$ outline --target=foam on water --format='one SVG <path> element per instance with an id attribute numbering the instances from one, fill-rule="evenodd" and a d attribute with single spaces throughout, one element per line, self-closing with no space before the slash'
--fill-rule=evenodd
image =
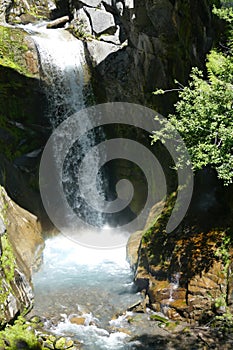
<path id="1" fill-rule="evenodd" d="M 126 256 L 125 247 L 117 249 L 108 250 L 92 249 L 81 246 L 62 235 L 57 236 L 47 239 L 43 255 L 43 263 L 38 272 L 34 273 L 33 280 L 35 291 L 35 302 L 34 313 L 40 315 L 47 317 L 55 321 L 56 326 L 52 330 L 57 334 L 69 336 L 83 342 L 83 349 L 92 350 L 114 349 L 115 350 L 126 349 L 128 336 L 124 333 L 116 330 L 124 327 L 127 322 L 126 318 L 128 314 L 117 317 L 115 321 L 111 321 L 115 316 L 120 314 L 140 298 L 135 292 L 133 282 L 133 274 L 126 260 Z M 70 321 L 72 317 L 81 317 L 85 319 L 84 325 L 73 324 Z M 113 327 L 113 332 L 109 329 Z"/>

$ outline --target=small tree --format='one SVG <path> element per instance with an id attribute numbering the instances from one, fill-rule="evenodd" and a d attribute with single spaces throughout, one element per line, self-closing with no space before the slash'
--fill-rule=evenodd
<path id="1" fill-rule="evenodd" d="M 233 182 L 233 57 L 232 53 L 233 43 L 233 10 L 231 6 L 230 8 L 214 9 L 215 13 L 228 22 L 230 29 L 228 33 L 229 43 L 220 50 L 212 50 L 208 56 L 206 65 L 208 76 L 206 81 L 202 72 L 196 68 L 192 68 L 191 77 L 187 87 L 181 87 L 179 83 L 179 99 L 175 106 L 176 113 L 168 116 L 171 123 L 181 135 L 185 143 L 190 154 L 194 170 L 200 169 L 207 165 L 211 165 L 217 172 L 219 178 L 223 180 L 225 184 L 229 184 Z M 152 139 L 152 144 L 159 139 L 167 139 L 171 134 L 166 125 L 159 131 L 154 132 Z M 157 90 L 155 94 L 165 93 L 166 91 Z M 179 166 L 183 166 L 181 153 Z"/>

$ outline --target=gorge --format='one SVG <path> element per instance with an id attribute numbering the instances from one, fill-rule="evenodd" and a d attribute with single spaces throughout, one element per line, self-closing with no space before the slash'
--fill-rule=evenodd
<path id="1" fill-rule="evenodd" d="M 104 139 L 125 138 L 140 142 L 155 155 L 162 168 L 167 188 L 167 198 L 158 197 L 148 215 L 147 223 L 130 236 L 126 249 L 126 240 L 116 250 L 96 249 L 84 247 L 69 234 L 58 233 L 46 211 L 43 195 L 39 195 L 39 167 L 47 141 L 57 127 L 75 113 L 100 103 L 125 102 L 144 106 L 166 115 L 174 110 L 173 104 L 177 99 L 175 80 L 182 86 L 186 84 L 192 65 L 203 69 L 206 55 L 219 37 L 223 24 L 210 12 L 213 4 L 220 5 L 219 1 L 167 1 L 61 1 L 9 1 L 0 2 L 0 92 L 0 133 L 1 137 L 0 172 L 1 193 L 0 197 L 1 281 L 1 329 L 21 315 L 28 315 L 23 327 L 35 328 L 40 342 L 32 344 L 26 342 L 23 349 L 172 349 L 203 348 L 216 342 L 216 348 L 231 349 L 232 341 L 223 329 L 220 337 L 215 328 L 211 329 L 208 325 L 216 323 L 219 331 L 219 320 L 227 323 L 231 334 L 232 276 L 231 272 L 232 264 L 231 231 L 232 225 L 232 187 L 225 188 L 213 169 L 207 166 L 195 173 L 193 198 L 186 216 L 176 229 L 168 234 L 165 229 L 179 192 L 173 161 L 163 145 L 150 146 L 150 135 L 144 130 L 113 123 L 85 134 L 72 148 L 63 165 L 62 184 L 74 213 L 98 228 L 98 234 L 112 235 L 110 222 L 118 225 L 127 219 L 132 220 L 139 214 L 148 192 L 145 177 L 137 166 L 122 159 L 117 163 L 110 164 L 94 178 L 101 159 L 97 150 L 87 161 L 88 172 L 84 172 L 86 188 L 98 185 L 99 197 L 91 196 L 93 208 L 101 208 L 100 200 L 115 201 L 118 194 L 116 185 L 122 178 L 133 183 L 135 192 L 126 212 L 115 221 L 109 222 L 94 210 L 88 211 L 79 190 L 74 189 L 78 181 L 77 172 L 85 155 Z M 64 135 L 58 133 L 54 151 L 55 163 L 45 169 L 53 183 L 55 179 L 56 156 L 63 152 L 62 144 Z M 0 343 L 3 349 L 20 349 L 20 339 L 8 341 L 4 334 L 4 344 Z M 63 216 L 58 198 L 56 193 L 53 205 L 59 218 Z M 154 89 L 174 89 L 169 96 L 153 94 Z M 92 119 L 85 118 L 88 131 L 92 126 Z M 66 138 L 71 140 L 74 134 L 68 132 Z M 80 129 L 84 126 L 77 123 L 74 128 Z M 130 264 L 126 262 L 125 249 Z M 87 235 L 79 226 L 81 234 Z M 198 327 L 203 327 L 201 336 Z M 45 178 L 40 178 L 41 186 Z"/>

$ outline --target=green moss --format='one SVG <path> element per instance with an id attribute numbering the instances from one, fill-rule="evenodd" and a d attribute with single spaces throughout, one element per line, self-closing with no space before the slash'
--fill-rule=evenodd
<path id="1" fill-rule="evenodd" d="M 26 128 L 22 128 L 18 127 L 16 123 L 10 121 L 4 116 L 0 114 L 0 128 L 4 131 L 6 135 L 6 139 L 0 139 L 0 147 L 1 151 L 9 160 L 13 160 L 21 155 L 29 152 L 34 149 L 39 148 L 41 143 L 39 141 L 35 136 L 35 133 Z"/>
<path id="2" fill-rule="evenodd" d="M 12 291 L 11 286 L 11 282 L 12 282 L 14 278 L 15 264 L 15 260 L 12 248 L 10 244 L 6 235 L 4 235 L 1 239 L 1 244 L 2 254 L 0 258 L 0 263 L 1 267 L 0 274 L 0 323 L 2 326 L 5 322 L 5 315 L 4 311 L 6 302 L 9 295 Z"/>
<path id="3" fill-rule="evenodd" d="M 158 220 L 156 219 L 149 229 L 144 232 L 142 239 L 143 239 L 143 243 L 148 244 L 153 246 L 157 243 L 154 241 L 157 232 L 163 232 L 166 237 L 166 233 L 165 230 L 172 211 L 176 200 L 177 194 L 178 193 L 174 192 L 168 196 L 166 203 L 162 212 Z M 151 251 L 151 255 L 153 255 L 152 253 Z"/>
<path id="4" fill-rule="evenodd" d="M 16 350 L 20 348 L 22 349 L 37 350 L 41 349 L 41 345 L 40 345 L 36 336 L 33 332 L 28 329 L 28 325 L 22 317 L 19 317 L 15 322 L 14 326 L 9 325 L 2 331 L 0 333 L 0 347 L 4 347 L 4 349 L 9 350 Z M 20 345 L 21 347 L 18 346 Z"/>
<path id="5" fill-rule="evenodd" d="M 3 271 L 7 282 L 10 284 L 14 278 L 15 264 L 15 260 L 13 250 L 11 245 L 6 234 L 1 238 L 2 250 L 2 254 L 0 258 L 1 267 Z"/>
<path id="6" fill-rule="evenodd" d="M 0 261 L 0 325 L 4 324 L 5 315 L 4 312 L 6 302 L 8 297 L 11 292 L 11 283 L 14 278 L 15 264 L 15 260 L 12 247 L 8 239 L 7 234 L 4 234 L 0 239 L 0 246 L 1 250 Z M 4 223 L 6 223 L 6 217 L 7 203 L 5 203 L 2 191 L 2 187 L 0 185 L 1 204 L 1 208 L 0 215 Z"/>
<path id="7" fill-rule="evenodd" d="M 28 76 L 32 76 L 32 74 L 28 71 L 25 59 L 24 58 L 25 53 L 29 50 L 26 41 L 26 33 L 22 30 L 18 28 L 14 28 L 2 26 L 0 26 L 0 65 L 11 68 L 17 71 L 21 74 Z"/>

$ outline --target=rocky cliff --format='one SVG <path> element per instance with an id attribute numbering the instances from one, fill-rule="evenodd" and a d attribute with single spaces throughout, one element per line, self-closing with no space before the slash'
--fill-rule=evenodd
<path id="1" fill-rule="evenodd" d="M 38 62 L 35 47 L 25 31 L 12 25 L 56 19 L 64 15 L 67 20 L 58 23 L 66 26 L 76 37 L 83 40 L 91 73 L 96 102 L 117 101 L 133 102 L 152 107 L 163 113 L 167 113 L 176 99 L 175 93 L 170 98 L 156 97 L 151 93 L 157 88 L 173 88 L 175 79 L 183 85 L 186 81 L 192 65 L 203 66 L 204 59 L 214 40 L 214 19 L 211 13 L 212 4 L 219 1 L 177 0 L 81 0 L 59 0 L 55 2 L 44 0 L 33 1 L 29 0 L 0 0 L 0 19 L 3 24 L 0 29 L 0 84 L 1 92 L 0 103 L 2 107 L 0 121 L 1 149 L 4 154 L 1 163 L 0 178 L 14 198 L 24 201 L 24 207 L 32 208 L 32 197 L 25 195 L 20 199 L 21 185 L 16 185 L 15 178 L 9 182 L 10 174 L 28 173 L 30 185 L 37 187 L 36 175 L 39 155 L 48 135 L 45 131 L 47 125 L 43 120 L 44 97 L 40 87 Z M 151 306 L 158 311 L 166 311 L 169 316 L 179 319 L 197 319 L 202 309 L 210 310 L 220 300 L 226 301 L 226 293 L 230 288 L 222 256 L 225 227 L 209 228 L 197 226 L 195 221 L 192 226 L 187 222 L 174 233 L 167 237 L 163 229 L 163 218 L 157 224 L 143 233 L 143 241 L 139 233 L 135 239 L 137 248 L 131 256 L 136 268 L 135 280 L 141 289 L 145 289 L 149 297 Z M 8 231 L 7 238 L 2 238 L 2 245 L 13 245 L 8 250 L 14 253 L 15 258 L 11 258 L 12 264 L 4 269 L 4 263 L 1 271 L 4 299 L 2 305 L 6 306 L 7 314 L 2 316 L 3 322 L 22 310 L 23 304 L 28 308 L 31 304 L 31 290 L 26 278 L 29 276 L 28 265 L 22 258 L 23 247 L 18 250 L 14 243 L 20 241 Z M 116 178 L 136 178 L 134 169 L 127 168 L 125 177 L 124 164 L 114 170 Z M 20 273 L 24 275 L 21 279 L 23 295 L 28 295 L 27 299 L 19 299 L 15 279 Z M 110 131 L 114 134 L 129 136 L 130 132 L 135 136 L 134 131 L 119 130 Z M 5 222 L 1 223 L 3 237 L 7 227 Z M 14 305 L 14 311 L 9 311 L 8 304 Z M 54 21 L 51 27 L 56 27 L 58 22 Z M 220 247 L 219 256 L 214 255 Z M 23 212 L 19 215 L 23 217 L 27 214 Z M 189 273 L 184 272 L 189 265 Z M 13 226 L 12 232 L 18 232 Z M 11 271 L 6 278 L 7 270 Z M 142 138 L 146 135 L 136 135 Z M 141 187 L 141 177 L 138 181 Z M 29 247 L 29 252 L 35 248 Z"/>
<path id="2" fill-rule="evenodd" d="M 175 193 L 169 197 L 161 215 L 155 223 L 148 223 L 144 231 L 133 234 L 128 243 L 127 252 L 129 261 L 135 272 L 135 282 L 139 289 L 144 291 L 148 296 L 149 300 L 148 305 L 153 309 L 164 313 L 169 317 L 176 320 L 184 320 L 190 322 L 205 322 L 216 314 L 221 315 L 225 314 L 232 306 L 232 252 L 230 248 L 232 241 L 231 235 L 232 221 L 232 207 L 228 204 L 229 191 L 221 185 L 216 176 L 209 168 L 196 174 L 194 193 L 191 205 L 185 218 L 175 231 L 167 234 L 165 228 L 176 198 Z M 156 218 L 156 205 L 152 216 Z"/>
<path id="3" fill-rule="evenodd" d="M 41 203 L 35 191 L 38 187 L 37 180 L 38 160 L 45 142 L 48 136 L 47 126 L 44 117 L 45 98 L 40 83 L 38 58 L 35 46 L 27 32 L 20 28 L 3 25 L 0 28 L 0 105 L 1 105 L 0 118 L 0 184 L 4 185 L 12 198 L 25 208 L 39 215 L 42 213 Z"/>
<path id="4" fill-rule="evenodd" d="M 72 12 L 74 16 L 72 23 L 76 35 L 87 38 L 86 45 L 95 77 L 95 94 L 98 101 L 122 101 L 133 102 L 154 107 L 162 113 L 167 113 L 176 98 L 175 94 L 164 102 L 164 98 L 156 98 L 152 93 L 157 88 L 169 88 L 174 87 L 174 79 L 178 80 L 183 85 L 186 81 L 192 65 L 202 67 L 205 56 L 212 46 L 214 35 L 214 21 L 211 11 L 212 1 L 171 1 L 167 0 L 141 1 L 76 1 L 73 6 Z"/>
<path id="5" fill-rule="evenodd" d="M 175 94 L 165 101 L 163 97 L 158 98 L 151 93 L 157 88 L 173 88 L 175 78 L 182 84 L 186 82 L 191 66 L 197 66 L 202 67 L 206 54 L 211 48 L 215 34 L 215 22 L 211 10 L 213 3 L 218 4 L 218 0 L 193 1 L 167 0 L 98 0 L 92 1 L 86 0 L 76 1 L 59 0 L 55 2 L 49 1 L 24 1 L 20 0 L 14 1 L 1 1 L 0 11 L 2 20 L 12 23 L 26 23 L 33 22 L 43 19 L 52 19 L 62 16 L 67 16 L 69 23 L 67 27 L 79 38 L 85 41 L 89 60 L 94 77 L 93 81 L 95 89 L 96 102 L 115 101 L 122 101 L 133 102 L 155 107 L 162 113 L 168 112 L 176 98 Z"/>

